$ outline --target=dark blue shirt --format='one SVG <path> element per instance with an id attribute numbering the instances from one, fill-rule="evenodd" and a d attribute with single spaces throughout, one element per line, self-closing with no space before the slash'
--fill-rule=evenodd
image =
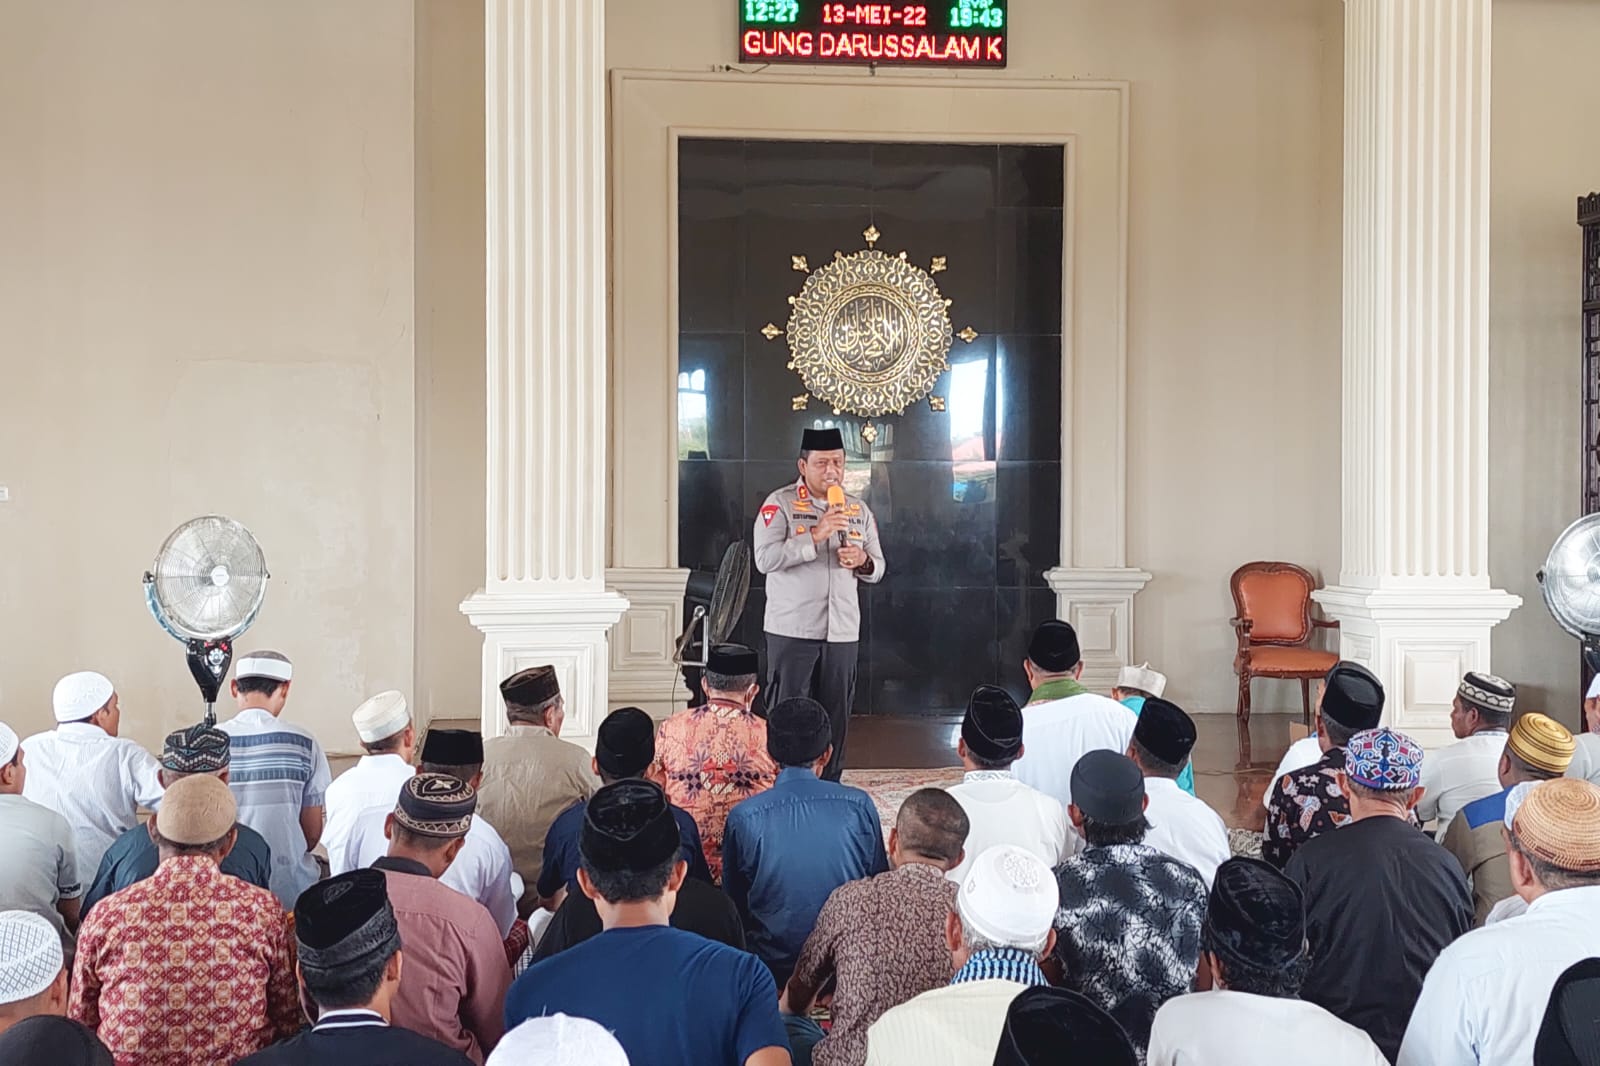
<path id="1" fill-rule="evenodd" d="M 887 871 L 888 866 L 878 813 L 870 797 L 862 790 L 819 779 L 808 767 L 782 768 L 772 788 L 740 802 L 728 813 L 723 850 L 723 886 L 741 914 L 749 947 L 769 966 L 780 985 L 786 982 L 827 898 L 844 883 Z"/>
<path id="2" fill-rule="evenodd" d="M 564 883 L 574 895 L 580 891 L 576 880 L 580 856 L 579 847 L 587 800 L 569 806 L 552 823 L 545 838 L 542 867 L 535 889 L 541 897 L 550 898 Z M 688 876 L 713 884 L 712 878 L 705 860 L 700 834 L 692 815 L 673 805 L 671 809 L 679 828 L 682 858 L 689 864 Z"/>
<path id="3" fill-rule="evenodd" d="M 86 916 L 95 904 L 105 897 L 154 875 L 159 863 L 159 852 L 145 825 L 138 825 L 124 832 L 107 850 L 91 885 L 83 898 L 81 912 Z M 270 890 L 271 860 L 269 845 L 261 835 L 246 825 L 238 824 L 236 844 L 219 865 L 223 873 Z"/>
<path id="4" fill-rule="evenodd" d="M 559 1012 L 595 1021 L 615 1035 L 632 1062 L 652 1066 L 739 1066 L 764 1047 L 789 1047 L 777 1004 L 777 988 L 770 973 L 754 956 L 667 925 L 611 929 L 534 965 L 514 982 L 507 997 L 505 1022 L 508 1031 L 525 1020 Z"/>

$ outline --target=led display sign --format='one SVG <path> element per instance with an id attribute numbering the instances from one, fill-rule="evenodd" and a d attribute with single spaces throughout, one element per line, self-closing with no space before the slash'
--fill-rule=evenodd
<path id="1" fill-rule="evenodd" d="M 1007 54 L 1007 0 L 932 0 L 928 3 L 840 2 L 833 0 L 736 0 L 739 8 L 740 60 L 749 63 L 874 64 L 962 67 L 1005 67 Z"/>

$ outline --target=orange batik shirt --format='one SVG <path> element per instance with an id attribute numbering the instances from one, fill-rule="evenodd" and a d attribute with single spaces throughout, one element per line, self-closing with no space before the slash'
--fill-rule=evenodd
<path id="1" fill-rule="evenodd" d="M 661 725 L 657 740 L 657 757 L 665 777 L 665 787 L 670 801 L 690 814 L 698 826 L 708 867 L 716 881 L 721 882 L 723 834 L 727 815 L 734 805 L 773 786 L 778 770 L 767 751 L 766 722 L 738 704 L 714 699 L 706 704 L 673 714 Z"/>

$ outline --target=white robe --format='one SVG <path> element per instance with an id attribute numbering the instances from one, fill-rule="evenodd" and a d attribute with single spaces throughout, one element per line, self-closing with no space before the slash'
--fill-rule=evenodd
<path id="1" fill-rule="evenodd" d="M 1146 1066 L 1281 1066 L 1288 1061 L 1298 1066 L 1389 1066 L 1386 1058 L 1365 1032 L 1343 1021 L 1319 1006 L 1296 999 L 1281 999 L 1225 990 L 1187 994 L 1167 1001 L 1155 1015 Z"/>

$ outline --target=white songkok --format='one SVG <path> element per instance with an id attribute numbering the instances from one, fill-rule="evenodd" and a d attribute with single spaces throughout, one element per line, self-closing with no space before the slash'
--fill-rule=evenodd
<path id="1" fill-rule="evenodd" d="M 19 739 L 16 733 L 4 723 L 0 721 L 0 767 L 9 764 L 17 752 L 19 745 Z"/>
<path id="2" fill-rule="evenodd" d="M 1528 795 L 1539 782 L 1535 781 L 1526 781 L 1517 784 L 1510 789 L 1505 804 L 1503 820 L 1505 827 L 1509 830 L 1513 828 L 1516 815 Z"/>
<path id="3" fill-rule="evenodd" d="M 1600 697 L 1600 674 L 1597 674 L 1591 682 L 1586 695 L 1586 699 L 1592 699 Z"/>
<path id="4" fill-rule="evenodd" d="M 1167 679 L 1165 675 L 1150 668 L 1148 661 L 1138 666 L 1125 666 L 1120 669 L 1115 687 L 1122 689 L 1136 689 L 1147 693 L 1152 696 L 1159 697 L 1163 695 Z"/>
<path id="5" fill-rule="evenodd" d="M 377 743 L 403 731 L 411 722 L 408 707 L 404 697 L 399 691 L 389 690 L 371 697 L 359 706 L 352 714 L 352 721 L 360 738 L 363 743 Z"/>
<path id="6" fill-rule="evenodd" d="M 284 682 L 292 681 L 292 665 L 286 656 L 278 652 L 262 650 L 250 653 L 237 661 L 235 669 L 235 680 L 242 680 L 248 678 L 259 678 Z"/>
<path id="7" fill-rule="evenodd" d="M 486 1061 L 485 1066 L 629 1066 L 629 1061 L 621 1043 L 597 1022 L 558 1014 L 528 1019 L 504 1035 Z"/>
<path id="8" fill-rule="evenodd" d="M 9 910 L 0 912 L 0 1006 L 25 1001 L 47 990 L 64 969 L 64 955 L 60 935 L 47 919 L 27 911 Z"/>
<path id="9" fill-rule="evenodd" d="M 110 680 L 98 672 L 82 671 L 67 675 L 58 681 L 53 691 L 52 700 L 54 715 L 58 723 L 78 722 L 91 717 L 108 703 L 115 691 Z"/>
<path id="10" fill-rule="evenodd" d="M 958 892 L 957 907 L 963 923 L 973 932 L 996 945 L 1036 951 L 1043 947 L 1059 906 L 1059 888 L 1051 868 L 1033 853 L 1014 845 L 997 845 L 979 853 Z"/>

